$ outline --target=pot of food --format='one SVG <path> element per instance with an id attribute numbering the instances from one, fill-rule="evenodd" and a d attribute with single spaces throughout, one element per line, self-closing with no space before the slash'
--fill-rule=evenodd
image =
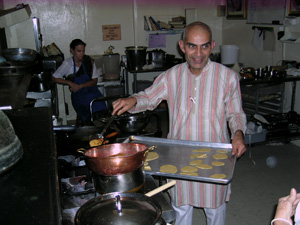
<path id="1" fill-rule="evenodd" d="M 81 127 L 69 126 L 57 126 L 53 127 L 54 132 L 55 130 L 57 141 L 57 148 L 60 150 L 58 151 L 67 154 L 75 154 L 77 149 L 82 148 L 87 149 L 91 147 L 90 142 L 92 141 L 93 137 L 97 136 L 99 138 L 97 134 L 101 133 L 103 129 L 103 127 L 88 126 Z M 103 143 L 105 144 L 109 144 L 114 143 L 118 136 L 119 132 L 114 129 L 110 128 L 109 127 L 103 135 L 104 138 Z"/>
<path id="2" fill-rule="evenodd" d="M 129 173 L 134 171 L 141 167 L 145 161 L 148 151 L 156 148 L 153 146 L 149 148 L 147 145 L 135 143 L 116 143 L 114 144 L 104 145 L 95 147 L 84 151 L 85 160 L 88 167 L 94 172 L 98 174 L 110 176 L 115 175 Z"/>

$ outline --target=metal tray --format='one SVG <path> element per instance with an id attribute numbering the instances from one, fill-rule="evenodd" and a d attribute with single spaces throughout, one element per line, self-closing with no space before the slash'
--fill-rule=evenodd
<path id="1" fill-rule="evenodd" d="M 165 177 L 185 180 L 206 182 L 210 183 L 227 184 L 232 181 L 236 160 L 236 156 L 231 156 L 232 145 L 224 143 L 217 143 L 201 142 L 191 141 L 177 140 L 161 138 L 157 138 L 138 136 L 129 136 L 123 143 L 138 143 L 145 144 L 149 146 L 158 146 L 154 151 L 158 153 L 159 158 L 155 160 L 149 161 L 149 164 L 152 170 L 153 171 L 145 171 L 146 174 L 155 175 Z M 180 174 L 180 169 L 185 166 L 189 166 L 190 162 L 198 159 L 190 158 L 191 154 L 195 154 L 194 149 L 199 149 L 202 148 L 209 148 L 213 150 L 207 153 L 207 158 L 202 159 L 204 164 L 211 164 L 212 161 L 220 161 L 225 162 L 225 166 L 213 166 L 213 169 L 206 170 L 204 169 L 198 169 L 198 176 L 192 176 L 184 175 Z M 160 166 L 164 165 L 166 164 L 171 164 L 177 167 L 178 171 L 174 174 L 170 173 L 166 173 L 160 172 Z M 227 152 L 228 159 L 216 160 L 211 157 L 216 154 L 216 150 L 220 150 L 220 149 L 228 151 Z M 222 179 L 211 178 L 209 177 L 214 174 L 226 174 L 226 178 Z"/>

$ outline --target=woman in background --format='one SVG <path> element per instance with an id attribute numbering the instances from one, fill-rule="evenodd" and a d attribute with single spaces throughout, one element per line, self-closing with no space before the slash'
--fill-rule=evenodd
<path id="1" fill-rule="evenodd" d="M 70 44 L 70 52 L 72 53 L 73 57 L 66 59 L 62 64 L 55 72 L 52 76 L 53 82 L 69 86 L 71 93 L 72 104 L 80 119 L 83 124 L 87 124 L 90 119 L 90 110 L 89 106 L 91 101 L 96 98 L 103 96 L 97 87 L 98 77 L 99 76 L 96 72 L 96 67 L 93 59 L 89 56 L 85 55 L 85 51 L 86 43 L 79 39 L 74 39 Z M 96 101 L 93 105 L 93 113 L 107 109 L 106 105 L 104 101 Z"/>

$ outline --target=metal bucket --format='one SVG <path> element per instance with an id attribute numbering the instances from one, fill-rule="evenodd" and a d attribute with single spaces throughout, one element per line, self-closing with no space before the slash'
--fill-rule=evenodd
<path id="1" fill-rule="evenodd" d="M 103 55 L 103 66 L 104 74 L 103 78 L 105 81 L 120 80 L 120 55 L 118 54 L 110 54 L 108 55 Z"/>
<path id="2" fill-rule="evenodd" d="M 147 53 L 146 51 L 147 47 L 139 46 L 129 46 L 131 47 L 126 47 L 126 51 L 125 51 L 127 58 L 127 62 L 128 68 L 131 72 L 132 71 L 142 70 L 144 65 L 146 64 L 146 57 Z"/>

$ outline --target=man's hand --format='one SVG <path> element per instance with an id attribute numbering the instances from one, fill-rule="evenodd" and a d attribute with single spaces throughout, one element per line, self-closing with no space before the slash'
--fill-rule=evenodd
<path id="1" fill-rule="evenodd" d="M 69 85 L 68 83 L 70 91 L 75 93 L 75 92 L 79 91 L 82 87 L 82 86 L 73 82 L 69 82 Z"/>
<path id="2" fill-rule="evenodd" d="M 243 134 L 241 130 L 237 130 L 234 137 L 233 136 L 232 145 L 232 155 L 237 155 L 238 158 L 241 157 L 246 150 L 246 146 L 245 146 Z"/>
<path id="3" fill-rule="evenodd" d="M 130 97 L 126 98 L 121 98 L 113 102 L 112 107 L 113 105 L 113 110 L 112 114 L 113 116 L 116 112 L 118 116 L 125 112 L 129 110 L 135 106 L 137 102 L 137 99 L 133 97 Z"/>

